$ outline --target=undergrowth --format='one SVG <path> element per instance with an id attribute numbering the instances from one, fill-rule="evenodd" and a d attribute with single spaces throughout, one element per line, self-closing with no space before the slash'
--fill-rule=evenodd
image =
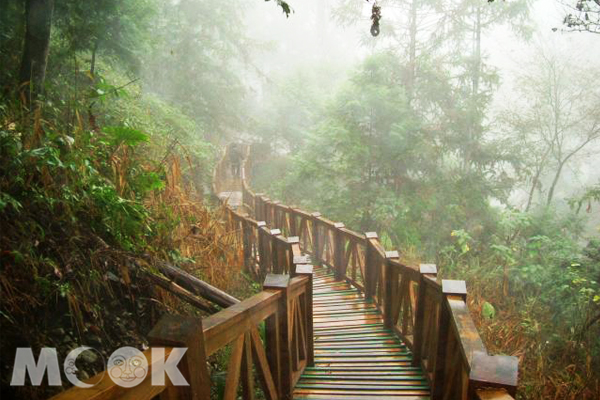
<path id="1" fill-rule="evenodd" d="M 54 387 L 9 387 L 15 347 L 32 347 L 35 355 L 43 347 L 57 347 L 60 361 L 73 348 L 83 345 L 95 347 L 106 358 L 116 348 L 126 345 L 140 348 L 146 344 L 145 336 L 163 312 L 201 315 L 198 311 L 155 286 L 145 277 L 157 262 L 168 261 L 238 297 L 246 297 L 254 290 L 242 274 L 235 238 L 221 222 L 222 209 L 207 197 L 208 178 L 216 155 L 215 148 L 202 139 L 201 128 L 175 109 L 142 92 L 136 84 L 112 86 L 99 72 L 95 77 L 84 74 L 65 75 L 63 79 L 80 82 L 75 89 L 47 90 L 47 96 L 29 110 L 9 95 L 0 103 L 0 253 L 0 318 L 3 332 L 0 347 L 2 375 L 2 396 L 8 398 L 43 398 L 62 389 Z M 89 359 L 79 366 L 80 380 L 105 368 L 99 359 Z"/>
<path id="2" fill-rule="evenodd" d="M 378 233 L 385 248 L 400 250 L 406 261 L 436 262 L 440 278 L 466 280 L 470 310 L 485 344 L 491 353 L 517 356 L 520 360 L 518 399 L 597 399 L 600 395 L 600 239 L 584 236 L 582 216 L 573 211 L 560 211 L 544 207 L 528 212 L 487 207 L 487 224 L 471 228 L 456 225 L 465 219 L 456 218 L 453 232 L 438 227 L 431 233 L 422 221 L 427 215 L 421 215 L 416 222 L 405 220 L 400 228 L 385 231 L 385 220 L 393 213 L 388 208 L 381 212 L 382 218 L 371 221 L 365 226 L 367 230 L 379 229 Z M 261 157 L 253 169 L 252 183 L 255 188 L 311 211 L 320 211 L 329 218 L 343 221 L 342 215 L 352 215 L 357 222 L 364 210 L 329 198 L 336 188 L 327 188 L 310 194 L 310 198 L 299 195 L 297 190 L 285 192 L 285 176 L 289 169 L 281 166 L 293 162 L 290 157 L 274 155 L 269 158 Z M 420 243 L 418 237 L 439 238 L 429 253 Z M 419 202 L 432 201 L 431 194 L 424 193 L 417 197 Z M 377 198 L 377 192 L 367 192 L 369 198 Z M 351 229 L 360 230 L 359 224 L 348 224 Z"/>

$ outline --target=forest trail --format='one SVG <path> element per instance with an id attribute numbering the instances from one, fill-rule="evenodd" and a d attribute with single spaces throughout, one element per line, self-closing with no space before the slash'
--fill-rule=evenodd
<path id="1" fill-rule="evenodd" d="M 222 192 L 218 194 L 218 198 L 219 198 L 221 202 L 225 203 L 234 209 L 238 209 L 242 204 L 242 192 L 238 191 L 230 191 L 226 192 Z"/>
<path id="2" fill-rule="evenodd" d="M 313 294 L 314 366 L 306 368 L 295 386 L 293 398 L 297 400 L 312 399 L 344 400 L 357 399 L 429 399 L 430 389 L 426 378 L 421 368 L 412 365 L 413 360 L 411 350 L 389 329 L 384 326 L 383 316 L 373 301 L 365 298 L 364 294 L 345 280 L 337 280 L 332 272 L 323 267 L 314 269 Z M 235 210 L 243 209 L 243 193 L 237 190 L 241 184 L 228 168 L 222 181 L 223 191 L 218 192 L 218 198 Z"/>
<path id="3" fill-rule="evenodd" d="M 412 366 L 412 354 L 405 344 L 398 339 L 391 330 L 384 326 L 383 318 L 373 301 L 366 300 L 364 295 L 345 281 L 336 280 L 333 273 L 329 272 L 324 268 L 316 268 L 314 272 L 313 289 L 314 350 L 315 367 L 307 367 L 295 387 L 294 400 L 313 399 L 429 399 L 429 386 L 421 368 Z"/>

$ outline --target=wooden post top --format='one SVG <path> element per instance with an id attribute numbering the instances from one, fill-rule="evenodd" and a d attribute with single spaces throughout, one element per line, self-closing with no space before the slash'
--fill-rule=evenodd
<path id="1" fill-rule="evenodd" d="M 275 236 L 280 235 L 281 235 L 281 230 L 276 228 L 277 229 L 271 229 L 270 231 L 271 235 Z"/>
<path id="2" fill-rule="evenodd" d="M 419 270 L 421 274 L 436 275 L 437 273 L 437 268 L 436 264 L 420 264 L 419 266 Z"/>
<path id="3" fill-rule="evenodd" d="M 399 259 L 399 252 L 397 251 L 386 251 L 385 254 L 387 259 Z"/>
<path id="4" fill-rule="evenodd" d="M 165 314 L 152 329 L 148 335 L 148 340 L 153 343 L 175 346 L 188 343 L 197 339 L 199 334 L 203 333 L 202 320 L 203 319 L 199 318 L 179 315 Z"/>
<path id="5" fill-rule="evenodd" d="M 277 290 L 285 289 L 289 286 L 290 278 L 289 274 L 271 274 L 271 273 L 266 276 L 263 286 L 264 289 L 279 289 Z"/>
<path id="6" fill-rule="evenodd" d="M 295 255 L 293 258 L 293 263 L 297 265 L 306 264 L 310 264 L 311 260 L 309 255 Z"/>
<path id="7" fill-rule="evenodd" d="M 311 213 L 312 218 L 313 217 L 316 217 L 317 218 L 321 216 L 321 213 L 319 212 L 315 212 Z"/>
<path id="8" fill-rule="evenodd" d="M 519 362 L 517 357 L 501 355 L 492 356 L 480 351 L 475 351 L 473 354 L 471 369 L 469 376 L 470 380 L 475 387 L 493 387 L 506 388 L 510 394 L 515 395 L 518 379 L 518 366 Z"/>
<path id="9" fill-rule="evenodd" d="M 462 297 L 464 301 L 467 295 L 466 282 L 462 280 L 442 280 L 442 292 L 446 295 L 450 295 Z"/>
<path id="10" fill-rule="evenodd" d="M 375 232 L 366 232 L 365 235 L 366 238 L 369 239 L 377 239 L 378 237 L 377 233 Z"/>
<path id="11" fill-rule="evenodd" d="M 300 242 L 300 240 L 298 236 L 291 236 L 287 238 L 287 242 L 290 244 L 295 244 Z"/>
<path id="12" fill-rule="evenodd" d="M 346 225 L 342 222 L 335 222 L 334 224 L 334 228 L 340 229 L 338 228 L 344 228 L 345 226 Z"/>
<path id="13" fill-rule="evenodd" d="M 301 265 L 296 265 L 296 274 L 299 275 L 312 275 L 313 273 L 313 266 L 309 264 L 299 264 Z"/>
<path id="14" fill-rule="evenodd" d="M 257 221 L 257 227 L 262 228 L 260 227 L 265 227 L 267 225 L 265 221 Z"/>

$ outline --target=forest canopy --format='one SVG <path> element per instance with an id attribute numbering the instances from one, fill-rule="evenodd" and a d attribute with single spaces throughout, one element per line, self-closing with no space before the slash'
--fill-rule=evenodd
<path id="1" fill-rule="evenodd" d="M 147 334 L 159 316 L 169 313 L 204 317 L 222 308 L 198 298 L 190 304 L 168 290 L 157 265 L 176 265 L 186 272 L 243 300 L 261 289 L 238 261 L 245 255 L 224 222 L 223 209 L 213 194 L 216 164 L 231 143 L 252 148 L 253 166 L 246 172 L 252 189 L 284 203 L 316 212 L 357 232 L 377 232 L 382 245 L 420 263 L 436 263 L 440 278 L 467 280 L 470 313 L 489 351 L 520 358 L 518 398 L 595 399 L 600 393 L 600 88 L 595 83 L 600 67 L 600 0 L 448 0 L 125 0 L 3 0 L 0 5 L 0 303 L 2 371 L 11 371 L 16 347 L 55 347 L 61 356 L 81 344 L 92 343 L 105 355 L 121 345 L 147 347 Z M 47 398 L 63 387 L 12 387 L 8 373 L 1 373 L 1 394 L 13 398 Z M 224 389 L 224 354 L 209 360 L 217 397 Z M 80 369 L 82 379 L 103 370 L 100 360 L 92 360 Z"/>

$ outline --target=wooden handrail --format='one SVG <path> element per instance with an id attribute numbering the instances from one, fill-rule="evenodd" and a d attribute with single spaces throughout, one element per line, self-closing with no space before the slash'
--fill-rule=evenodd
<path id="1" fill-rule="evenodd" d="M 166 346 L 166 357 L 174 347 L 187 347 L 188 351 L 182 360 L 181 371 L 191 386 L 172 386 L 169 381 L 163 386 L 153 387 L 148 378 L 132 389 L 121 388 L 104 375 L 91 378 L 88 382 L 99 383 L 91 389 L 74 388 L 58 395 L 55 399 L 98 399 L 125 398 L 148 399 L 158 394 L 170 398 L 209 399 L 210 381 L 206 367 L 206 358 L 228 345 L 232 345 L 226 381 L 225 399 L 234 399 L 237 395 L 238 382 L 242 384 L 244 398 L 253 399 L 253 363 L 267 399 L 290 398 L 295 384 L 306 367 L 314 364 L 312 300 L 312 267 L 302 254 L 309 254 L 312 263 L 330 268 L 338 279 L 344 279 L 371 298 L 383 314 L 385 325 L 399 336 L 413 352 L 413 363 L 423 369 L 431 387 L 432 399 L 510 399 L 516 392 L 518 361 L 516 357 L 489 355 L 468 312 L 466 284 L 462 281 L 438 280 L 436 266 L 431 264 L 413 265 L 402 260 L 398 252 L 385 250 L 374 232 L 359 233 L 346 228 L 344 224 L 326 219 L 319 214 L 284 205 L 250 189 L 246 175 L 249 170 L 251 149 L 244 147 L 245 158 L 236 181 L 227 175 L 228 148 L 215 168 L 213 186 L 215 193 L 242 190 L 242 205 L 236 209 L 225 204 L 226 222 L 242 247 L 245 267 L 260 281 L 264 280 L 263 291 L 246 300 L 231 306 L 203 320 L 165 314 L 150 334 L 150 346 Z M 258 326 L 265 323 L 264 342 L 260 336 Z M 158 360 L 150 360 L 149 369 Z"/>
<path id="2" fill-rule="evenodd" d="M 286 234 L 298 237 L 298 244 L 302 252 L 310 255 L 313 263 L 332 269 L 338 279 L 344 279 L 374 300 L 384 317 L 385 324 L 401 338 L 413 352 L 415 365 L 420 365 L 426 373 L 431 386 L 433 399 L 462 399 L 509 398 L 516 395 L 518 359 L 514 357 L 489 355 L 470 316 L 466 301 L 466 284 L 462 281 L 437 281 L 437 267 L 431 264 L 414 265 L 402 261 L 397 252 L 386 252 L 374 232 L 362 234 L 323 217 L 318 213 L 312 213 L 282 204 L 250 189 L 246 174 L 252 161 L 249 157 L 251 151 L 247 148 L 241 179 L 244 206 L 250 215 L 264 222 L 271 229 L 279 229 Z M 272 267 L 272 261 L 264 261 L 266 268 Z"/>
<path id="3" fill-rule="evenodd" d="M 129 388 L 121 387 L 110 378 L 111 370 L 100 373 L 85 382 L 95 385 L 91 388 L 74 387 L 51 398 L 57 400 L 115 399 L 119 398 L 150 399 L 163 392 L 167 398 L 185 398 L 209 400 L 211 383 L 207 367 L 207 358 L 228 345 L 233 345 L 228 367 L 224 399 L 232 400 L 237 398 L 237 388 L 241 381 L 245 399 L 252 399 L 254 395 L 254 366 L 266 399 L 290 399 L 295 384 L 306 367 L 312 365 L 314 358 L 312 325 L 312 266 L 299 265 L 297 276 L 267 274 L 263 291 L 245 300 L 204 319 L 165 314 L 148 335 L 151 348 L 144 353 L 149 363 L 144 366 L 149 373 L 136 386 Z M 174 348 L 187 348 L 186 352 L 178 366 L 189 385 L 185 386 L 173 386 L 168 378 L 163 385 L 153 386 L 151 377 L 154 365 L 168 358 Z M 152 348 L 165 348 L 164 359 L 152 359 Z M 259 326 L 265 322 L 265 338 L 261 338 Z"/>
<path id="4" fill-rule="evenodd" d="M 211 383 L 207 366 L 207 358 L 228 345 L 232 345 L 227 374 L 224 399 L 236 399 L 238 386 L 241 381 L 244 399 L 254 399 L 254 369 L 259 379 L 266 399 L 291 399 L 293 389 L 305 368 L 314 364 L 312 299 L 312 268 L 301 256 L 299 237 L 285 237 L 281 228 L 267 228 L 266 222 L 255 219 L 225 204 L 227 223 L 242 245 L 246 267 L 260 280 L 264 279 L 263 291 L 242 302 L 224 293 L 212 290 L 216 303 L 229 307 L 204 319 L 165 314 L 148 334 L 151 348 L 143 353 L 148 360 L 146 377 L 132 388 L 121 387 L 110 378 L 111 371 L 103 372 L 85 381 L 95 386 L 88 388 L 75 387 L 54 396 L 54 400 L 81 399 L 114 399 L 119 398 L 150 399 L 158 395 L 167 398 L 209 399 Z M 284 215 L 278 214 L 280 205 L 267 199 L 256 200 L 256 196 L 248 187 L 244 177 L 240 184 L 227 178 L 228 149 L 226 149 L 213 174 L 213 189 L 215 193 L 238 190 L 241 185 L 244 204 L 254 212 L 256 206 L 262 207 L 261 201 L 265 204 L 263 214 L 271 222 L 283 223 Z M 168 359 L 174 348 L 187 348 L 178 367 L 189 385 L 175 387 L 168 378 L 162 385 L 154 386 L 151 377 L 155 365 Z M 179 276 L 179 282 L 196 291 L 202 292 L 206 287 L 198 284 L 193 276 Z M 152 359 L 152 350 L 159 347 L 165 349 L 163 359 Z M 263 322 L 265 326 L 264 340 L 260 334 L 259 327 Z M 245 176 L 247 163 L 241 166 L 241 176 Z M 293 228 L 286 225 L 285 232 L 289 234 Z M 168 266 L 164 266 L 164 273 L 170 274 Z"/>

